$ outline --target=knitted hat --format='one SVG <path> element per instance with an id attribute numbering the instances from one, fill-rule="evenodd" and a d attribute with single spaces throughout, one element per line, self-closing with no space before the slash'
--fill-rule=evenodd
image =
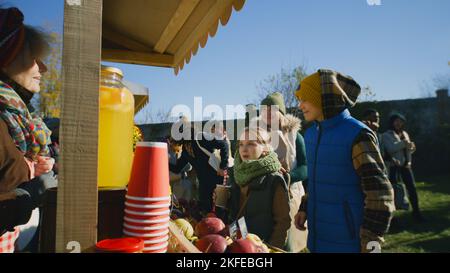
<path id="1" fill-rule="evenodd" d="M 270 94 L 264 99 L 262 100 L 261 105 L 270 106 L 278 106 L 279 111 L 284 115 L 286 114 L 286 109 L 283 95 L 279 92 L 275 92 L 271 94 Z"/>
<path id="2" fill-rule="evenodd" d="M 25 28 L 23 23 L 24 17 L 22 13 L 19 9 L 15 8 L 10 8 L 6 9 L 0 9 L 0 67 L 4 67 L 8 65 L 16 58 L 18 54 L 22 49 L 24 43 L 25 37 Z"/>
<path id="3" fill-rule="evenodd" d="M 390 129 L 394 129 L 394 122 L 396 119 L 400 119 L 404 122 L 408 121 L 407 120 L 406 117 L 402 114 L 398 112 L 394 112 L 390 114 L 389 119 L 389 127 Z"/>
<path id="4" fill-rule="evenodd" d="M 311 103 L 317 107 L 317 108 L 322 109 L 322 90 L 320 76 L 319 72 L 310 75 L 303 79 L 300 84 L 295 93 L 296 97 L 301 101 L 307 101 Z"/>

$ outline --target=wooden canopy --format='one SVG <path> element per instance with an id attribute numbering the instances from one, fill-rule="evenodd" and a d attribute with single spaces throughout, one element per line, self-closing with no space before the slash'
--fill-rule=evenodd
<path id="1" fill-rule="evenodd" d="M 213 37 L 217 33 L 219 22 L 224 26 L 229 20 L 234 8 L 237 12 L 243 7 L 245 0 L 167 0 L 163 1 L 153 0 L 136 0 L 132 1 L 114 0 L 104 1 L 103 8 L 102 47 L 102 59 L 106 61 L 174 68 L 176 74 L 185 66 L 198 51 L 199 47 L 205 47 L 208 37 Z"/>
<path id="2" fill-rule="evenodd" d="M 135 105 L 134 109 L 136 114 L 149 103 L 149 92 L 148 88 L 139 84 L 125 80 L 123 80 L 124 85 L 131 91 L 134 97 Z"/>
<path id="3" fill-rule="evenodd" d="M 98 150 L 98 133 L 100 62 L 105 61 L 173 68 L 177 74 L 199 49 L 205 46 L 209 37 L 216 34 L 219 23 L 226 25 L 234 9 L 239 11 L 244 5 L 245 0 L 69 0 L 65 0 L 62 73 L 63 79 L 60 134 L 61 149 L 58 181 L 56 235 L 56 252 L 81 251 L 91 248 L 97 242 L 98 192 L 97 182 Z M 146 97 L 138 100 L 137 109 L 141 108 L 147 101 Z"/>

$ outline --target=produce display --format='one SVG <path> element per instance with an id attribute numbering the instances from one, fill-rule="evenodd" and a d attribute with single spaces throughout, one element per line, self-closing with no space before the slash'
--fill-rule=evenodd
<path id="1" fill-rule="evenodd" d="M 188 240 L 200 251 L 204 253 L 280 253 L 284 251 L 269 246 L 262 241 L 256 234 L 247 233 L 246 239 L 238 238 L 234 240 L 230 237 L 228 226 L 224 224 L 222 220 L 214 215 L 214 213 L 210 213 L 203 217 L 197 213 L 193 213 L 193 208 L 197 208 L 195 201 L 187 202 L 183 200 L 178 200 L 178 204 L 174 204 L 176 208 L 172 209 L 171 217 L 173 222 L 184 236 Z"/>

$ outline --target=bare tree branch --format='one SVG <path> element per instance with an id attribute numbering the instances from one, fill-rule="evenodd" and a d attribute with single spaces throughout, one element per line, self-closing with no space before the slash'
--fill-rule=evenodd
<path id="1" fill-rule="evenodd" d="M 288 69 L 282 68 L 280 72 L 276 74 L 268 76 L 267 78 L 262 80 L 257 86 L 257 92 L 255 101 L 250 102 L 258 106 L 262 100 L 268 95 L 274 92 L 280 92 L 283 96 L 285 100 L 285 104 L 287 108 L 296 107 L 297 105 L 297 100 L 295 96 L 295 92 L 298 85 L 300 81 L 308 75 L 306 67 L 303 64 L 292 69 Z"/>

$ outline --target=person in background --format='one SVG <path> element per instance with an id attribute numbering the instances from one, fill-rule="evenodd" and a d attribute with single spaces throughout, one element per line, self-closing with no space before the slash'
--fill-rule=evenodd
<path id="1" fill-rule="evenodd" d="M 363 117 L 362 122 L 368 126 L 372 131 L 377 132 L 378 132 L 380 125 L 380 115 L 378 111 L 374 109 L 368 109 L 363 113 Z"/>
<path id="2" fill-rule="evenodd" d="M 54 162 L 49 153 L 50 136 L 51 132 L 40 118 L 31 114 L 28 106 L 33 94 L 40 92 L 40 82 L 42 75 L 48 70 L 42 61 L 47 55 L 50 49 L 48 35 L 30 26 L 24 25 L 24 16 L 18 8 L 1 8 L 0 13 L 0 233 L 0 242 L 5 238 L 17 238 L 17 236 L 11 236 L 11 232 L 17 234 L 17 226 L 27 223 L 30 218 L 32 211 L 42 203 L 44 195 L 47 189 L 56 186 L 57 182 L 52 173 Z M 9 247 L 7 251 L 12 251 Z"/>
<path id="3" fill-rule="evenodd" d="M 399 113 L 395 113 L 390 116 L 389 123 L 389 130 L 383 134 L 383 146 L 390 159 L 387 163 L 389 170 L 390 181 L 393 183 L 399 182 L 399 177 L 401 177 L 405 185 L 408 192 L 408 196 L 413 210 L 413 216 L 416 221 L 421 222 L 425 220 L 419 208 L 419 203 L 412 166 L 412 155 L 416 149 L 415 143 L 411 141 L 408 133 L 406 132 L 405 127 L 406 120 L 405 116 Z"/>
<path id="4" fill-rule="evenodd" d="M 238 149 L 235 155 L 235 165 L 230 171 L 231 194 L 229 203 L 230 211 L 230 220 L 235 221 L 242 217 L 245 217 L 248 232 L 258 235 L 264 241 L 278 248 L 285 248 L 291 221 L 289 205 L 288 186 L 282 172 L 280 172 L 281 164 L 276 153 L 274 153 L 270 143 L 270 135 L 264 130 L 260 128 L 246 128 L 239 138 Z"/>
<path id="5" fill-rule="evenodd" d="M 262 100 L 259 122 L 259 126 L 262 126 L 269 131 L 272 139 L 276 138 L 277 141 L 272 142 L 272 147 L 282 165 L 283 169 L 288 173 L 290 178 L 288 184 L 290 199 L 290 213 L 292 220 L 291 226 L 288 233 L 288 238 L 286 248 L 289 252 L 299 252 L 306 247 L 307 232 L 296 229 L 294 219 L 300 205 L 302 196 L 306 193 L 302 184 L 307 178 L 307 170 L 305 144 L 303 137 L 300 133 L 301 125 L 300 119 L 286 112 L 286 108 L 283 95 L 279 92 L 275 92 L 270 94 Z"/>
<path id="6" fill-rule="evenodd" d="M 188 172 L 192 170 L 192 166 L 188 163 L 180 172 L 179 174 L 174 173 L 170 171 L 170 183 L 172 190 L 172 192 L 178 200 L 183 199 L 189 202 L 192 198 L 192 182 L 188 178 Z M 182 153 L 182 144 L 176 141 L 169 136 L 167 139 L 169 154 L 169 164 L 175 164 Z"/>
<path id="7" fill-rule="evenodd" d="M 201 213 L 205 215 L 213 210 L 213 192 L 217 184 L 222 184 L 228 168 L 229 152 L 228 142 L 225 140 L 217 139 L 208 132 L 202 132 L 198 133 L 191 127 L 189 121 L 182 120 L 173 125 L 178 127 L 180 136 L 171 135 L 172 138 L 182 144 L 182 153 L 175 164 L 169 164 L 169 169 L 174 173 L 180 173 L 188 163 L 191 164 L 197 175 L 199 186 L 199 192 L 198 199 Z M 209 153 L 213 153 L 216 149 L 220 151 L 220 165 L 217 170 L 209 164 Z M 218 211 L 220 218 L 226 219 L 225 212 Z"/>
<path id="8" fill-rule="evenodd" d="M 379 149 L 384 160 L 385 158 L 385 153 L 383 148 L 382 139 L 382 134 L 379 133 L 380 123 L 380 115 L 378 111 L 374 109 L 370 108 L 372 109 L 367 109 L 363 114 L 362 122 L 373 131 L 376 135 L 378 139 Z"/>
<path id="9" fill-rule="evenodd" d="M 303 113 L 306 120 L 315 123 L 305 132 L 305 137 L 308 171 L 308 191 L 303 200 L 296 218 L 296 224 L 299 229 L 306 229 L 305 223 L 308 219 L 308 249 L 312 252 L 368 252 L 369 242 L 374 241 L 382 244 L 384 235 L 388 230 L 394 209 L 393 189 L 385 171 L 385 166 L 379 151 L 377 137 L 368 127 L 351 116 L 348 108 L 354 105 L 361 89 L 357 82 L 350 77 L 331 70 L 321 69 L 302 80 L 296 92 L 296 96 L 300 102 L 299 107 Z"/>

